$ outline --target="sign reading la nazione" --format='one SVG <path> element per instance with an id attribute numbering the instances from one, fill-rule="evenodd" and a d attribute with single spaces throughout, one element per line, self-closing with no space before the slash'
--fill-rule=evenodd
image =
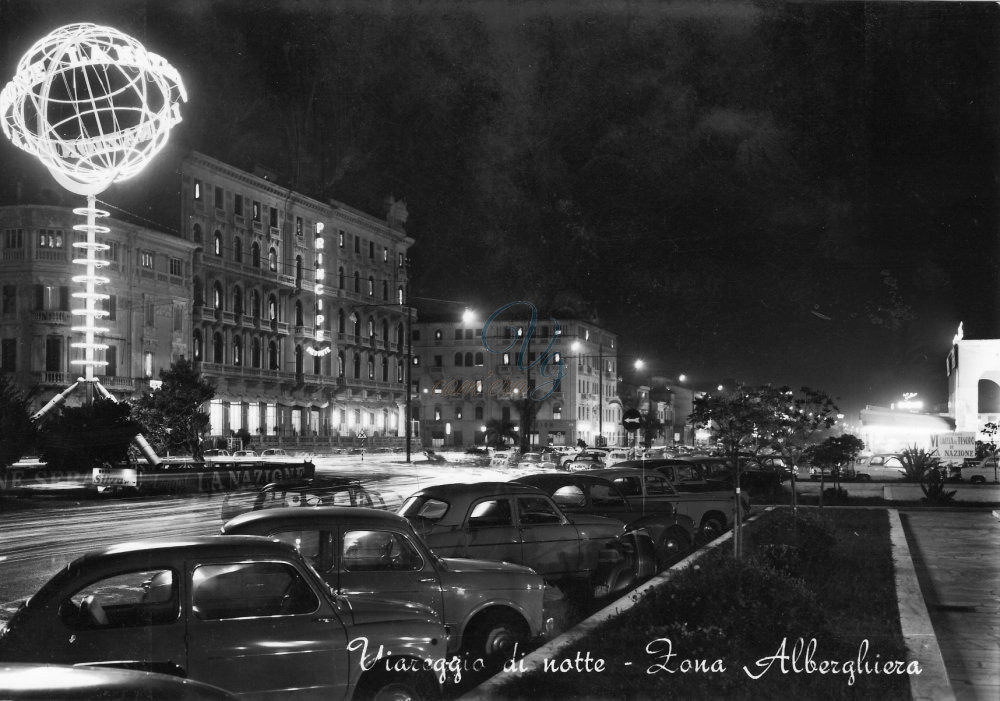
<path id="1" fill-rule="evenodd" d="M 931 448 L 937 451 L 938 457 L 944 462 L 960 462 L 967 458 L 975 458 L 975 432 L 955 432 L 951 433 L 931 434 Z"/>

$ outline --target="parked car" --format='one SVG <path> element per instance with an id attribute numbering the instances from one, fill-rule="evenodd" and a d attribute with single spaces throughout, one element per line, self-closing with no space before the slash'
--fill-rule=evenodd
<path id="1" fill-rule="evenodd" d="M 1000 475 L 1000 469 L 998 469 L 998 459 L 995 457 L 989 457 L 979 460 L 969 460 L 964 463 L 960 469 L 959 478 L 962 481 L 967 481 L 972 484 L 995 483 Z"/>
<path id="2" fill-rule="evenodd" d="M 106 667 L 18 663 L 0 663 L 0 700 L 13 701 L 237 701 L 237 697 L 217 687 L 174 676 L 149 672 Z"/>
<path id="3" fill-rule="evenodd" d="M 848 477 L 855 477 L 860 481 L 883 480 L 901 480 L 906 476 L 901 454 L 876 454 L 868 457 L 859 457 L 852 466 L 845 468 Z"/>
<path id="4" fill-rule="evenodd" d="M 574 455 L 568 456 L 561 465 L 561 469 L 574 472 L 576 471 L 594 469 L 605 466 L 605 460 L 608 454 L 606 450 L 585 450 Z"/>
<path id="5" fill-rule="evenodd" d="M 259 457 L 255 451 L 251 450 L 238 450 L 232 453 L 232 458 L 251 458 L 255 459 Z"/>
<path id="6" fill-rule="evenodd" d="M 627 538 L 624 524 L 618 520 L 584 514 L 566 515 L 541 489 L 515 483 L 486 482 L 471 484 L 442 484 L 420 490 L 406 499 L 399 511 L 437 554 L 452 557 L 467 557 L 519 563 L 530 567 L 549 581 L 566 588 L 584 582 L 595 596 L 623 592 L 637 581 L 652 575 L 655 569 L 655 555 L 649 534 L 634 531 Z"/>
<path id="7" fill-rule="evenodd" d="M 541 470 L 553 470 L 557 468 L 558 456 L 553 453 L 547 452 L 530 452 L 522 455 L 517 462 L 518 466 L 525 467 L 532 467 Z"/>
<path id="8" fill-rule="evenodd" d="M 716 491 L 732 487 L 731 481 L 727 484 L 723 478 L 711 479 L 711 473 L 728 466 L 728 459 L 705 456 L 690 456 L 679 458 L 669 458 L 646 460 L 631 460 L 618 464 L 617 467 L 639 469 L 656 470 L 669 480 L 678 491 Z"/>
<path id="9" fill-rule="evenodd" d="M 223 449 L 209 449 L 202 452 L 203 458 L 224 458 L 231 457 L 230 451 Z"/>
<path id="10" fill-rule="evenodd" d="M 552 497 L 553 501 L 567 514 L 592 514 L 616 519 L 623 522 L 628 530 L 644 528 L 652 539 L 656 549 L 658 571 L 664 569 L 691 551 L 697 529 L 689 517 L 677 513 L 671 503 L 646 501 L 629 502 L 613 483 L 592 473 L 551 473 L 529 475 L 516 478 L 512 482 L 537 487 Z"/>
<path id="11" fill-rule="evenodd" d="M 434 697 L 440 690 L 437 676 L 424 668 L 424 661 L 445 657 L 447 633 L 426 607 L 398 602 L 335 597 L 313 568 L 290 545 L 259 537 L 214 537 L 121 544 L 86 554 L 62 569 L 16 611 L 0 639 L 0 661 L 9 662 L 104 665 L 171 674 L 214 685 L 248 699 L 339 699 L 368 698 L 403 689 L 415 698 Z M 372 662 L 381 645 L 394 659 L 410 660 L 416 671 L 394 672 Z"/>
<path id="12" fill-rule="evenodd" d="M 314 509 L 280 509 L 243 514 L 223 525 L 222 534 L 263 535 L 294 544 L 334 590 L 355 600 L 360 596 L 397 599 L 426 605 L 438 613 L 440 622 L 450 631 L 448 650 L 501 664 L 513 655 L 515 643 L 523 653 L 527 642 L 547 631 L 544 615 L 545 583 L 532 569 L 516 564 L 436 556 L 415 532 L 409 521 L 395 513 L 369 508 L 326 507 Z"/>
<path id="13" fill-rule="evenodd" d="M 220 509 L 221 520 L 228 521 L 243 512 L 289 507 L 343 506 L 385 508 L 385 503 L 381 495 L 364 487 L 359 481 L 343 477 L 327 476 L 327 477 L 271 483 L 260 488 L 236 491 L 226 493 Z"/>
<path id="14" fill-rule="evenodd" d="M 626 498 L 633 502 L 665 502 L 671 504 L 677 513 L 688 517 L 697 525 L 700 543 L 711 541 L 733 525 L 734 494 L 732 489 L 680 492 L 669 479 L 658 470 L 619 467 L 594 471 L 594 475 L 608 480 L 614 484 Z M 741 494 L 742 512 L 744 516 L 751 512 L 749 496 Z"/>
<path id="15" fill-rule="evenodd" d="M 288 452 L 281 448 L 268 448 L 263 450 L 259 453 L 261 458 L 288 458 L 293 457 Z"/>

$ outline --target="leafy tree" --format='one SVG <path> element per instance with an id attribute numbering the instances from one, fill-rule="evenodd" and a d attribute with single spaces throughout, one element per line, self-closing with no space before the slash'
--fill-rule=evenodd
<path id="1" fill-rule="evenodd" d="M 55 415 L 47 418 L 40 436 L 40 456 L 51 469 L 63 469 L 67 467 L 91 469 L 106 463 L 114 465 L 127 461 L 129 446 L 142 427 L 131 416 L 132 409 L 128 403 L 120 403 L 104 398 L 97 398 L 91 403 L 77 407 L 61 407 Z"/>
<path id="2" fill-rule="evenodd" d="M 740 454 L 747 452 L 756 453 L 763 441 L 772 435 L 778 422 L 779 415 L 778 411 L 784 397 L 783 392 L 768 385 L 757 387 L 749 387 L 740 382 L 724 385 L 723 390 L 696 397 L 689 422 L 697 428 L 707 428 L 735 467 L 734 474 L 734 496 L 736 513 L 734 520 L 734 554 L 739 557 L 742 551 L 742 517 L 740 513 Z"/>
<path id="3" fill-rule="evenodd" d="M 640 424 L 639 431 L 641 432 L 643 445 L 646 449 L 650 448 L 653 442 L 657 436 L 661 435 L 663 427 L 663 423 L 652 410 L 642 414 Z"/>
<path id="4" fill-rule="evenodd" d="M 977 459 L 982 459 L 996 456 L 998 448 L 996 441 L 996 437 L 1000 426 L 994 422 L 987 422 L 980 432 L 986 437 L 986 440 L 976 440 L 975 445 L 975 455 Z"/>
<path id="5" fill-rule="evenodd" d="M 516 437 L 515 424 L 508 420 L 493 418 L 486 422 L 487 445 L 499 449 L 505 448 L 507 439 Z"/>
<path id="6" fill-rule="evenodd" d="M 30 396 L 17 386 L 8 374 L 0 374 L 0 468 L 8 466 L 19 460 L 24 453 L 34 445 L 36 429 L 30 418 Z"/>
<path id="7" fill-rule="evenodd" d="M 825 473 L 822 468 L 830 468 L 835 481 L 835 491 L 840 489 L 839 482 L 841 475 L 840 467 L 854 461 L 864 446 L 863 440 L 850 434 L 844 434 L 840 436 L 832 436 L 820 443 L 808 447 L 803 453 L 810 461 L 821 467 L 821 483 L 820 487 L 821 503 L 825 485 Z"/>
<path id="8" fill-rule="evenodd" d="M 210 426 L 210 417 L 201 408 L 215 396 L 215 388 L 211 383 L 204 381 L 189 359 L 182 358 L 160 373 L 161 386 L 142 395 L 136 404 L 134 416 L 144 428 L 144 435 L 157 453 L 173 453 L 190 454 L 196 459 L 202 459 L 202 437 Z"/>

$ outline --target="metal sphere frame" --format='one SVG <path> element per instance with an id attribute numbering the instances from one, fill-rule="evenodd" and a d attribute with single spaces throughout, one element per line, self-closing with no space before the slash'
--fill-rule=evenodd
<path id="1" fill-rule="evenodd" d="M 166 144 L 170 128 L 181 120 L 179 103 L 187 98 L 179 73 L 163 58 L 147 51 L 139 42 L 115 29 L 81 22 L 58 28 L 34 44 L 18 63 L 15 76 L 0 92 L 0 112 L 4 134 L 18 147 L 38 157 L 62 186 L 79 195 L 94 195 L 116 182 L 135 176 Z"/>

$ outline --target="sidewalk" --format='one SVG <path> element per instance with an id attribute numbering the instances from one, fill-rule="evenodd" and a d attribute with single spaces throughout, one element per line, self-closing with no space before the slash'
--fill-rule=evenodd
<path id="1" fill-rule="evenodd" d="M 957 701 L 994 701 L 1000 697 L 1000 519 L 988 510 L 899 510 L 919 585 L 941 652 L 952 691 Z"/>

